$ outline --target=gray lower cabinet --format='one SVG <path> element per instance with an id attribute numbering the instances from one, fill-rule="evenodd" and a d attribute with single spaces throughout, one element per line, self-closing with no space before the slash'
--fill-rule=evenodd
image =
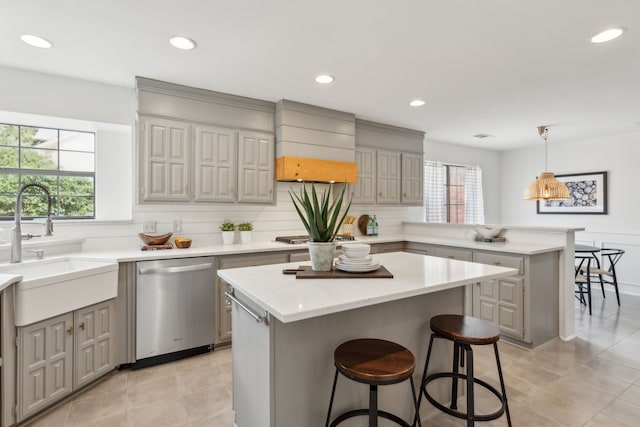
<path id="1" fill-rule="evenodd" d="M 283 251 L 281 252 L 269 252 L 220 256 L 216 257 L 216 271 L 220 269 L 238 268 L 289 262 L 289 251 Z M 225 296 L 225 291 L 230 289 L 230 285 L 216 275 L 216 285 L 217 299 L 215 319 L 216 319 L 216 331 L 214 345 L 224 345 L 230 343 L 232 338 L 231 314 L 232 306 Z"/>
<path id="2" fill-rule="evenodd" d="M 498 326 L 502 335 L 534 347 L 558 335 L 559 325 L 558 311 L 559 271 L 559 264 L 557 252 L 528 255 L 492 251 L 412 242 L 407 242 L 405 250 L 409 252 L 460 260 L 501 266 L 517 269 L 517 274 L 510 277 L 480 282 L 468 287 L 468 295 L 467 314 L 490 321 Z"/>
<path id="3" fill-rule="evenodd" d="M 111 344 L 111 335 L 113 327 L 113 299 L 95 305 L 29 325 L 18 329 L 18 421 L 23 420 L 57 401 L 113 369 L 113 350 Z"/>
<path id="4" fill-rule="evenodd" d="M 485 281 L 475 284 L 473 302 L 473 313 L 475 317 L 487 320 L 499 326 L 501 333 L 520 339 L 524 339 L 524 315 L 523 311 L 524 307 L 524 278 L 510 278 Z"/>

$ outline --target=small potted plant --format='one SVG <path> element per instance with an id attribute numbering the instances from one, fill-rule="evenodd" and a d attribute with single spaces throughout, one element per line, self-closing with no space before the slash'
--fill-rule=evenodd
<path id="1" fill-rule="evenodd" d="M 229 220 L 224 220 L 223 224 L 219 227 L 222 233 L 223 244 L 233 244 L 235 233 L 236 225 Z"/>
<path id="2" fill-rule="evenodd" d="M 243 244 L 247 244 L 251 243 L 251 240 L 253 228 L 253 224 L 249 221 L 245 221 L 238 224 L 238 230 L 240 231 L 240 235 L 241 243 Z"/>
<path id="3" fill-rule="evenodd" d="M 340 195 L 331 200 L 331 184 L 326 191 L 322 193 L 319 198 L 314 185 L 311 186 L 311 196 L 307 191 L 305 184 L 298 195 L 290 189 L 289 193 L 296 210 L 302 221 L 305 228 L 309 234 L 311 240 L 308 244 L 313 271 L 331 271 L 335 250 L 335 244 L 334 240 L 349 210 L 351 204 L 351 200 L 340 216 L 346 188 L 345 184 Z"/>

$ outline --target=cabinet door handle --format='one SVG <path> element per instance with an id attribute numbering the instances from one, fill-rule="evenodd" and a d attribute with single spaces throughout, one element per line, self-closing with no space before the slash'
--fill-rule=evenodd
<path id="1" fill-rule="evenodd" d="M 73 333 L 73 327 L 69 327 L 66 331 L 68 335 L 72 335 Z"/>
<path id="2" fill-rule="evenodd" d="M 85 324 L 84 322 L 80 323 L 79 328 L 79 329 L 84 330 L 85 328 Z"/>

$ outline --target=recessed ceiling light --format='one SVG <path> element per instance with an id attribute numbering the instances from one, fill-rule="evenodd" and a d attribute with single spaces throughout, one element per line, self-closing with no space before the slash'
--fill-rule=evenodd
<path id="1" fill-rule="evenodd" d="M 197 45 L 195 41 L 187 37 L 183 36 L 172 36 L 169 40 L 170 44 L 175 47 L 179 49 L 185 50 L 189 50 L 194 49 Z"/>
<path id="2" fill-rule="evenodd" d="M 416 99 L 409 102 L 409 105 L 413 107 L 419 107 L 425 105 L 425 101 L 420 99 Z"/>
<path id="3" fill-rule="evenodd" d="M 50 41 L 38 36 L 30 34 L 19 34 L 22 41 L 32 46 L 40 48 L 50 48 L 54 45 Z"/>
<path id="4" fill-rule="evenodd" d="M 613 40 L 623 34 L 624 30 L 623 28 L 612 28 L 597 34 L 591 38 L 591 43 L 601 43 Z"/>
<path id="5" fill-rule="evenodd" d="M 315 80 L 317 83 L 326 84 L 330 83 L 334 81 L 334 77 L 333 77 L 330 75 L 325 74 L 321 74 L 321 75 L 316 76 Z"/>

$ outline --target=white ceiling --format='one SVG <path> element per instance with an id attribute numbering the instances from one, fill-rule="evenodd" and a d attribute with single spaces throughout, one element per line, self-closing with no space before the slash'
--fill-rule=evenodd
<path id="1" fill-rule="evenodd" d="M 98 1 L 74 0 L 0 0 L 0 65 L 132 87 L 135 75 L 271 101 L 284 98 L 349 112 L 361 118 L 425 131 L 429 139 L 495 149 L 507 149 L 541 142 L 535 128 L 539 125 L 550 125 L 549 143 L 640 131 L 640 0 L 329 0 L 321 1 L 299 0 L 120 0 Z M 589 43 L 590 36 L 615 25 L 628 28 L 623 37 L 602 45 Z M 19 40 L 18 33 L 35 33 L 52 41 L 56 47 L 47 50 L 30 47 Z M 194 51 L 180 51 L 167 44 L 172 34 L 188 35 L 199 43 Z M 322 87 L 313 81 L 316 73 L 329 73 L 337 78 L 333 84 Z M 413 98 L 425 98 L 426 106 L 413 109 L 406 104 Z M 471 136 L 479 132 L 496 136 L 480 140 Z"/>

